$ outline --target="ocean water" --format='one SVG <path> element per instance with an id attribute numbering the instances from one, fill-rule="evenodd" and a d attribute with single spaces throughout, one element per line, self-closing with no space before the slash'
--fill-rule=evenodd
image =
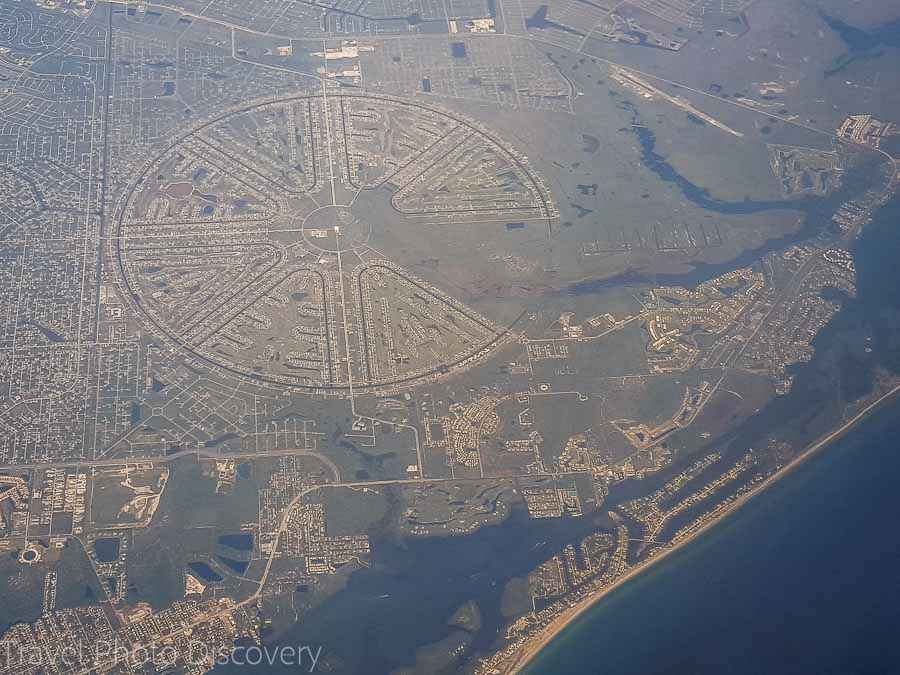
<path id="1" fill-rule="evenodd" d="M 824 449 L 698 539 L 606 597 L 553 641 L 527 669 L 528 675 L 582 673 L 617 675 L 900 675 L 900 403 L 898 396 L 843 437 Z M 900 196 L 881 208 L 852 247 L 858 271 L 858 292 L 814 341 L 816 357 L 800 368 L 792 394 L 777 399 L 739 429 L 732 444 L 741 450 L 776 429 L 804 445 L 833 426 L 844 403 L 870 393 L 876 369 L 900 371 Z"/>
<path id="2" fill-rule="evenodd" d="M 900 596 L 897 569 L 900 558 L 900 464 L 899 458 L 900 400 L 893 409 L 878 415 L 776 484 L 713 531 L 603 601 L 546 650 L 530 674 L 584 673 L 693 675 L 734 673 L 868 675 L 900 674 L 900 641 L 892 640 L 900 627 Z M 529 521 L 520 514 L 467 537 L 399 542 L 375 539 L 372 568 L 355 573 L 345 588 L 284 633 L 265 637 L 268 645 L 319 644 L 332 659 L 333 672 L 377 674 L 412 665 L 417 647 L 440 640 L 451 632 L 446 620 L 464 601 L 477 601 L 484 623 L 472 638 L 475 654 L 486 653 L 505 625 L 499 606 L 507 581 L 522 576 L 556 552 L 601 525 L 588 518 L 563 522 Z M 777 428 L 802 445 L 834 426 L 842 403 L 869 392 L 876 367 L 900 370 L 900 197 L 883 207 L 853 247 L 858 269 L 858 298 L 850 300 L 816 340 L 817 357 L 801 368 L 791 395 L 780 397 L 736 430 L 728 451 L 740 452 Z M 618 490 L 610 495 L 609 508 L 630 496 Z M 216 672 L 250 672 L 242 667 L 219 667 Z M 273 667 L 265 672 L 297 672 Z"/>
<path id="3" fill-rule="evenodd" d="M 880 413 L 748 504 L 712 532 L 605 599 L 546 650 L 530 673 L 740 674 L 899 674 L 900 582 L 896 576 L 900 550 L 900 489 L 900 453 L 895 440 L 900 428 L 900 400 L 892 410 Z M 604 524 L 590 517 L 549 522 L 528 520 L 519 512 L 503 523 L 465 537 L 401 541 L 376 537 L 373 541 L 373 567 L 352 574 L 347 586 L 284 632 L 265 636 L 266 645 L 321 645 L 332 672 L 386 674 L 414 663 L 416 647 L 439 641 L 453 631 L 446 621 L 461 604 L 475 599 L 482 615 L 482 627 L 471 636 L 474 654 L 487 653 L 506 625 L 500 611 L 503 589 L 511 578 L 521 577 L 563 547 Z M 832 427 L 844 402 L 869 393 L 876 368 L 900 369 L 900 197 L 883 207 L 853 247 L 857 262 L 859 291 L 815 341 L 817 356 L 802 367 L 791 395 L 780 397 L 734 431 L 728 451 L 740 452 L 776 429 L 803 445 Z M 629 496 L 618 489 L 606 505 L 609 509 Z M 292 667 L 267 667 L 265 673 L 298 672 Z M 251 671 L 234 665 L 216 668 L 223 673 Z M 471 665 L 471 652 L 455 665 L 463 671 Z"/>
<path id="4" fill-rule="evenodd" d="M 613 593 L 560 635 L 527 670 L 528 675 L 575 673 L 662 675 L 754 675 L 758 674 L 881 675 L 900 672 L 900 580 L 897 567 L 900 560 L 900 492 L 896 483 L 900 472 L 900 403 L 895 402 L 861 424 L 854 432 L 821 451 L 705 535 Z"/>

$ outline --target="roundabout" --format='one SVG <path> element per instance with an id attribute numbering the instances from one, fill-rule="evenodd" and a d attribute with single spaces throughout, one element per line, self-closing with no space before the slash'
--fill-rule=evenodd
<path id="1" fill-rule="evenodd" d="M 300 226 L 304 240 L 310 249 L 328 253 L 348 252 L 367 244 L 371 231 L 371 225 L 363 214 L 354 214 L 352 205 L 334 205 L 321 207 L 309 213 L 303 220 Z"/>

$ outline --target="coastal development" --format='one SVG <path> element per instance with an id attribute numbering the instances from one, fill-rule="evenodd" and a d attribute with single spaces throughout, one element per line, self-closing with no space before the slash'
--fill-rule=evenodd
<path id="1" fill-rule="evenodd" d="M 898 112 L 876 103 L 880 76 L 862 76 L 878 53 L 817 47 L 836 20 L 799 2 L 782 10 L 807 32 L 788 41 L 773 0 L 608 4 L 486 1 L 328 4 L 284 1 L 0 0 L 0 444 L 0 672 L 12 675 L 114 673 L 216 673 L 253 648 L 307 669 L 346 673 L 516 673 L 585 609 L 704 532 L 900 392 L 891 351 L 890 311 L 879 322 L 846 318 L 848 309 L 869 315 L 874 283 L 859 251 L 868 231 L 898 195 Z"/>

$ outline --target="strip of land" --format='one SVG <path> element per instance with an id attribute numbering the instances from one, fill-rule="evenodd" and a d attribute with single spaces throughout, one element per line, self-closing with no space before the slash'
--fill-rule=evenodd
<path id="1" fill-rule="evenodd" d="M 503 671 L 512 675 L 520 673 L 536 658 L 539 653 L 551 643 L 570 625 L 609 594 L 636 577 L 649 568 L 695 540 L 703 534 L 734 513 L 743 505 L 770 486 L 790 473 L 820 450 L 841 437 L 871 413 L 900 392 L 900 385 L 897 385 L 871 402 L 855 415 L 836 429 L 816 441 L 803 450 L 795 459 L 735 501 L 722 515 L 707 522 L 694 533 L 649 559 L 634 566 L 615 581 L 562 613 L 555 619 L 537 636 L 525 644 L 516 657 Z"/>

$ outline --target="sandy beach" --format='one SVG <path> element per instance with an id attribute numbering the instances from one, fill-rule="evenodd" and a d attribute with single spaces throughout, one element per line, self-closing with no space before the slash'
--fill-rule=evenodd
<path id="1" fill-rule="evenodd" d="M 535 659 L 537 655 L 573 622 L 612 592 L 699 537 L 722 521 L 738 511 L 741 506 L 794 470 L 817 452 L 839 438 L 884 403 L 900 392 L 900 385 L 897 385 L 871 402 L 855 415 L 836 429 L 808 446 L 792 461 L 763 482 L 739 498 L 720 516 L 711 520 L 695 532 L 682 540 L 646 561 L 632 567 L 614 582 L 565 611 L 556 618 L 539 634 L 525 644 L 514 660 L 502 671 L 511 674 L 520 673 Z"/>

